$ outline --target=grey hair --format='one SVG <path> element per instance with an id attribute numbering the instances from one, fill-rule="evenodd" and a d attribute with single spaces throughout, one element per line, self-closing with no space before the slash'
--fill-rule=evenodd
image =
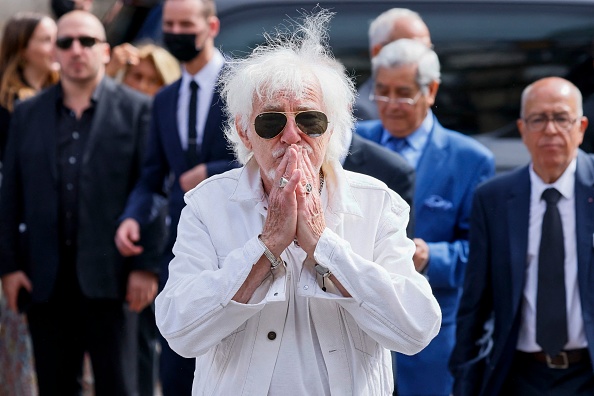
<path id="1" fill-rule="evenodd" d="M 346 155 L 354 123 L 354 118 L 351 112 L 355 97 L 355 87 L 353 81 L 349 78 L 343 65 L 334 59 L 327 44 L 328 24 L 334 14 L 323 9 L 315 14 L 304 15 L 303 20 L 292 32 L 278 30 L 272 34 L 265 33 L 266 43 L 256 47 L 247 58 L 231 60 L 227 62 L 219 80 L 221 95 L 226 101 L 227 122 L 225 134 L 239 162 L 245 164 L 251 157 L 252 153 L 242 142 L 236 127 L 236 119 L 242 131 L 249 131 L 251 124 L 254 100 L 272 103 L 280 97 L 289 95 L 298 99 L 305 98 L 309 87 L 319 87 L 322 95 L 322 107 L 330 122 L 328 133 L 332 131 L 332 136 L 327 147 L 325 161 L 339 159 Z"/>
<path id="2" fill-rule="evenodd" d="M 371 23 L 368 31 L 369 43 L 369 47 L 371 48 L 378 44 L 383 44 L 389 42 L 392 29 L 397 22 L 402 19 L 415 19 L 423 22 L 422 18 L 417 12 L 404 8 L 393 8 L 384 12 L 375 18 Z"/>
<path id="3" fill-rule="evenodd" d="M 440 64 L 436 53 L 418 40 L 410 39 L 399 39 L 384 46 L 378 54 L 372 60 L 372 73 L 375 78 L 380 68 L 396 68 L 409 65 L 417 65 L 417 73 L 416 80 L 418 85 L 422 90 L 424 94 L 428 94 L 428 85 L 432 82 L 440 82 Z"/>
<path id="4" fill-rule="evenodd" d="M 583 117 L 583 97 L 581 91 L 571 82 L 563 78 L 559 77 L 546 77 L 532 83 L 525 87 L 522 92 L 521 99 L 521 106 L 520 115 L 523 119 L 525 115 L 525 105 L 533 89 L 540 81 L 548 79 L 554 80 L 558 80 L 567 84 L 570 88 L 573 94 L 576 101 L 576 105 L 577 117 Z"/>

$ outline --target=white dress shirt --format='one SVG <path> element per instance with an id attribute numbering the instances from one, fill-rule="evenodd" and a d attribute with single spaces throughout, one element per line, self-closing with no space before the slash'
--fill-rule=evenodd
<path id="1" fill-rule="evenodd" d="M 263 229 L 268 205 L 257 164 L 253 158 L 245 167 L 211 177 L 185 195 L 187 206 L 183 209 L 166 286 L 156 299 L 156 316 L 159 329 L 174 350 L 184 357 L 197 357 L 193 389 L 193 395 L 368 395 L 388 395 L 393 391 L 393 377 L 389 349 L 412 355 L 424 348 L 437 333 L 441 322 L 441 312 L 427 280 L 415 271 L 412 259 L 415 244 L 405 236 L 409 207 L 399 196 L 377 180 L 365 175 L 344 171 L 337 162 L 324 165 L 325 182 L 322 194 L 326 227 L 315 249 L 314 260 L 328 268 L 353 297 L 343 297 L 330 280 L 324 281 L 328 291 L 322 291 L 320 278 L 309 264 L 304 266 L 305 253 L 292 243 L 281 255 L 288 268 L 279 268 L 261 284 L 246 305 L 231 300 L 265 250 L 256 237 Z"/>
<path id="2" fill-rule="evenodd" d="M 197 136 L 197 144 L 199 148 L 203 139 L 205 125 L 211 105 L 213 92 L 216 86 L 217 80 L 225 61 L 221 53 L 215 49 L 213 58 L 195 75 L 190 75 L 183 66 L 182 71 L 181 83 L 178 96 L 177 117 L 178 130 L 181 144 L 183 149 L 187 151 L 188 143 L 188 131 L 189 115 L 188 111 L 190 98 L 190 83 L 192 80 L 196 81 L 199 87 L 198 92 L 198 108 L 196 124 Z"/>
<path id="3" fill-rule="evenodd" d="M 577 245 L 575 211 L 575 174 L 577 161 L 574 159 L 559 179 L 551 184 L 546 184 L 534 171 L 531 165 L 530 170 L 531 191 L 530 206 L 528 250 L 526 273 L 526 281 L 523 293 L 522 308 L 522 319 L 517 346 L 517 349 L 526 352 L 537 352 L 543 350 L 536 341 L 536 305 L 538 282 L 538 273 L 539 251 L 542 223 L 546 205 L 545 201 L 541 199 L 542 193 L 549 188 L 555 188 L 563 195 L 557 204 L 563 224 L 563 229 L 565 256 L 564 262 L 568 336 L 568 341 L 564 348 L 566 350 L 585 348 L 587 344 L 582 316 L 581 301 L 579 297 L 579 287 L 577 279 Z"/>

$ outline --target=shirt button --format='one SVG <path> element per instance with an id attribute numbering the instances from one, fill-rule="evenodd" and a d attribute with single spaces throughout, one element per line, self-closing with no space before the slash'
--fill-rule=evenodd
<path id="1" fill-rule="evenodd" d="M 68 183 L 66 186 L 66 187 L 68 191 L 72 191 L 74 187 L 72 183 Z"/>
<path id="2" fill-rule="evenodd" d="M 306 284 L 303 288 L 304 290 L 308 290 L 309 288 L 308 284 L 307 286 Z"/>
<path id="3" fill-rule="evenodd" d="M 276 333 L 272 331 L 270 332 L 269 332 L 267 336 L 269 340 L 275 340 L 276 338 Z"/>
<path id="4" fill-rule="evenodd" d="M 76 161 L 76 157 L 72 156 L 68 158 L 68 160 L 70 164 L 75 164 L 77 160 Z"/>
<path id="5" fill-rule="evenodd" d="M 72 133 L 72 137 L 74 140 L 78 140 L 80 136 L 78 132 L 77 133 L 76 131 Z"/>

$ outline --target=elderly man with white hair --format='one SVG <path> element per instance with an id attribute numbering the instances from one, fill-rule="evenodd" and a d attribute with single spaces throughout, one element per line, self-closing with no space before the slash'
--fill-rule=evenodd
<path id="1" fill-rule="evenodd" d="M 312 395 L 387 395 L 393 391 L 390 349 L 413 355 L 426 346 L 439 330 L 441 313 L 427 280 L 414 269 L 412 258 L 415 246 L 406 236 L 409 207 L 399 196 L 374 178 L 343 170 L 338 159 L 344 156 L 353 124 L 351 110 L 355 90 L 343 67 L 331 57 L 326 41 L 327 25 L 332 14 L 323 11 L 305 18 L 297 31 L 268 36 L 268 43 L 255 49 L 248 58 L 230 62 L 222 78 L 222 92 L 227 102 L 229 118 L 227 134 L 243 167 L 209 178 L 186 194 L 167 285 L 156 300 L 157 325 L 174 350 L 184 356 L 197 358 L 193 394 Z"/>

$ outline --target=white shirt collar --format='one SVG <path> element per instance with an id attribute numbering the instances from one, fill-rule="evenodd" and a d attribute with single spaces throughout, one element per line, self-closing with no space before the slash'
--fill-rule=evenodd
<path id="1" fill-rule="evenodd" d="M 554 183 L 548 184 L 543 181 L 536 173 L 534 170 L 533 164 L 531 164 L 529 168 L 531 185 L 531 195 L 533 200 L 540 201 L 543 191 L 549 188 L 555 188 L 561 193 L 564 198 L 570 199 L 574 196 L 575 188 L 575 174 L 577 166 L 577 156 L 570 163 L 563 173 Z"/>

